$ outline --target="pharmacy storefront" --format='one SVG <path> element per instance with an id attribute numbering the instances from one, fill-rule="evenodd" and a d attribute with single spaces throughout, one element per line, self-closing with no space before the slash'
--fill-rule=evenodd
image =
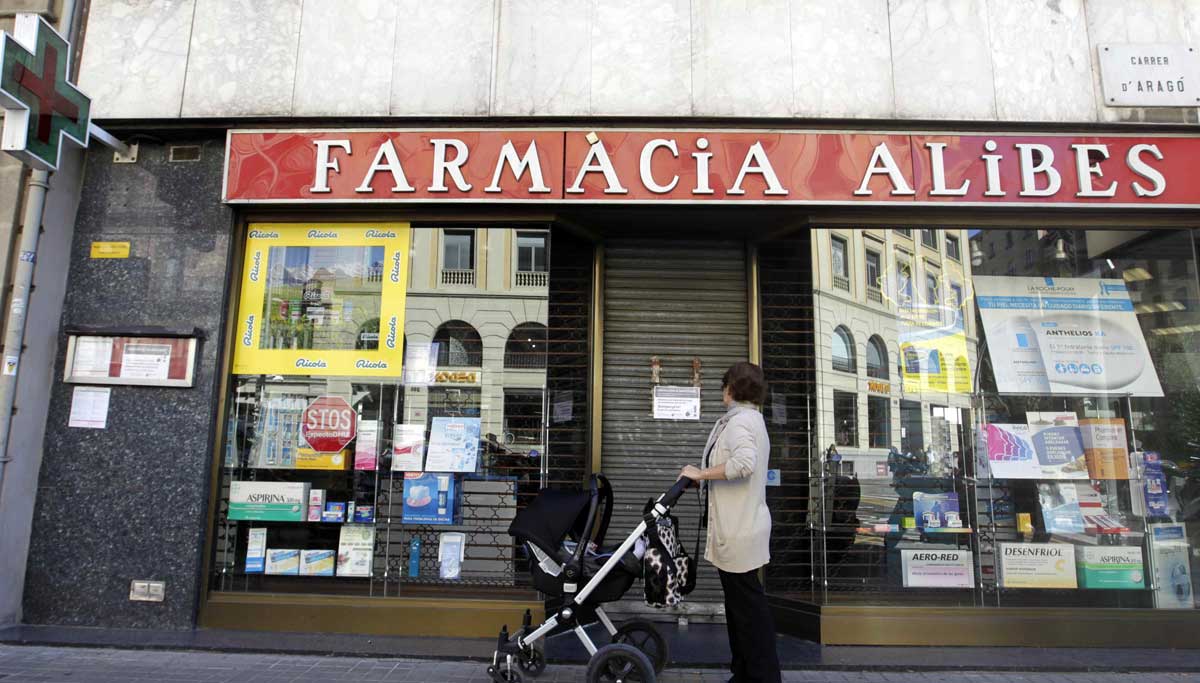
<path id="1" fill-rule="evenodd" d="M 231 629 L 488 636 L 544 604 L 530 582 L 527 551 L 506 534 L 511 518 L 542 488 L 576 486 L 591 472 L 605 472 L 616 488 L 613 540 L 637 523 L 643 504 L 698 458 L 711 422 L 722 414 L 720 376 L 736 360 L 761 363 L 771 388 L 763 410 L 771 436 L 772 559 L 764 576 L 782 630 L 830 643 L 1193 646 L 1200 584 L 1200 281 L 1197 270 L 1200 138 L 1179 136 L 700 129 L 696 130 L 546 128 L 233 130 L 222 140 L 145 143 L 134 168 L 90 156 L 64 323 L 76 347 L 91 349 L 177 323 L 194 306 L 197 344 L 193 387 L 105 384 L 107 424 L 86 434 L 104 448 L 207 436 L 166 506 L 188 510 L 168 559 L 144 567 L 176 585 L 194 581 L 194 625 Z M 96 385 L 76 376 L 55 391 L 63 433 L 47 435 L 48 462 L 83 442 L 67 422 L 75 391 Z M 707 566 L 684 613 L 695 619 L 721 619 L 719 584 Z M 137 315 L 123 308 L 107 326 L 91 312 L 98 297 L 119 306 L 122 291 L 145 303 Z M 192 407 L 192 417 L 129 414 L 156 397 Z M 92 242 L 131 241 L 133 260 L 90 258 Z M 110 487 L 146 476 L 118 461 Z M 615 611 L 645 614 L 637 587 Z M 699 512 L 691 499 L 679 508 L 685 537 Z M 71 533 L 40 518 L 34 533 Z"/>

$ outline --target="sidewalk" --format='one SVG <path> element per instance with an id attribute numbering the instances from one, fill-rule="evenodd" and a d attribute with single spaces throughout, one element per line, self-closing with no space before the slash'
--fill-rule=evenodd
<path id="1" fill-rule="evenodd" d="M 173 683 L 266 683 L 303 682 L 319 683 L 362 682 L 488 683 L 484 664 L 476 661 L 459 662 L 413 659 L 314 656 L 159 650 L 126 650 L 91 648 L 0 645 L 0 682 L 123 683 L 134 681 Z M 1120 683 L 1129 679 L 1128 673 L 1081 673 L 900 672 L 786 671 L 784 681 L 808 683 L 998 683 L 1038 681 L 1057 683 Z M 663 683 L 713 683 L 726 681 L 728 672 L 711 669 L 671 669 L 658 679 Z M 551 665 L 537 681 L 548 683 L 577 683 L 584 680 L 585 668 L 577 665 Z M 1200 673 L 1144 673 L 1137 676 L 1138 683 L 1200 683 Z"/>

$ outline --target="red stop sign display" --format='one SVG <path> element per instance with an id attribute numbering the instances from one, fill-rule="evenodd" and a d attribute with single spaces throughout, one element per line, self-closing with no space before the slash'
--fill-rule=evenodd
<path id="1" fill-rule="evenodd" d="M 320 396 L 305 408 L 302 416 L 301 433 L 303 438 L 314 451 L 322 453 L 335 453 L 341 451 L 355 438 L 357 426 L 356 413 L 350 404 L 344 399 L 338 396 Z"/>

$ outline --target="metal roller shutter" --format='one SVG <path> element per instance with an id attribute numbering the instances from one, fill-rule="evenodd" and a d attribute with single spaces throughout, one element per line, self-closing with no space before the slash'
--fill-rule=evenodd
<path id="1" fill-rule="evenodd" d="M 601 468 L 614 485 L 615 505 L 609 537 L 612 541 L 628 533 L 640 520 L 645 501 L 670 488 L 683 464 L 699 463 L 711 424 L 724 413 L 720 378 L 732 363 L 748 359 L 748 307 L 745 246 L 742 242 L 624 239 L 608 242 L 605 248 L 603 410 Z M 702 416 L 699 422 L 677 422 L 651 419 L 651 360 L 656 355 L 662 362 L 662 385 L 691 385 L 693 357 L 702 362 Z M 722 595 L 717 574 L 712 566 L 702 561 L 697 589 L 684 604 L 686 611 L 698 616 L 715 614 Z M 699 509 L 696 495 L 688 494 L 676 509 L 688 553 L 693 552 Z M 635 611 L 641 588 L 639 584 L 620 608 Z"/>

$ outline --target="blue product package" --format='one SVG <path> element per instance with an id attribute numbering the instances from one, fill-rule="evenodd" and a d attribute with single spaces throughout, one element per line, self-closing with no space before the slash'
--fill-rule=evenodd
<path id="1" fill-rule="evenodd" d="M 455 522 L 458 504 L 457 480 L 453 474 L 443 473 L 409 473 L 405 475 L 403 494 L 402 523 L 407 524 L 451 525 Z"/>
<path id="2" fill-rule="evenodd" d="M 353 523 L 370 523 L 374 522 L 374 506 L 368 505 L 357 505 L 354 510 L 353 517 Z"/>
<path id="3" fill-rule="evenodd" d="M 421 543 L 419 538 L 414 536 L 410 542 L 409 551 L 409 557 L 408 576 L 415 578 L 420 576 L 420 547 Z"/>

